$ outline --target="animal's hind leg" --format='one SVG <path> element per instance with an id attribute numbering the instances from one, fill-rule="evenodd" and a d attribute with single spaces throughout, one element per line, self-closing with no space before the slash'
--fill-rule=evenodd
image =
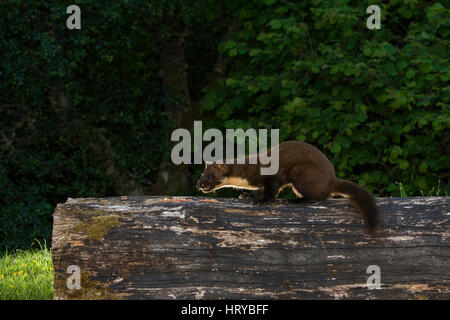
<path id="1" fill-rule="evenodd" d="M 310 203 L 315 202 L 308 198 L 304 196 L 306 195 L 301 194 L 295 186 L 292 182 L 290 186 L 292 190 L 297 197 L 293 199 L 288 199 L 288 202 L 297 203 L 295 204 L 306 203 Z"/>
<path id="2" fill-rule="evenodd" d="M 291 172 L 290 178 L 292 182 L 292 186 L 295 193 L 301 194 L 304 197 L 293 200 L 298 203 L 308 203 L 326 200 L 331 192 L 331 186 L 329 181 L 329 177 L 322 172 L 319 168 L 310 167 L 305 169 L 304 167 L 295 167 Z"/>

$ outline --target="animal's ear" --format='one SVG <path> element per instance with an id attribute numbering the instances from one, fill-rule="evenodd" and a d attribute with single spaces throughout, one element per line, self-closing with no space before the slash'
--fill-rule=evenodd
<path id="1" fill-rule="evenodd" d="M 215 165 L 216 167 L 217 168 L 222 172 L 225 174 L 228 173 L 228 165 L 226 164 L 220 163 Z"/>

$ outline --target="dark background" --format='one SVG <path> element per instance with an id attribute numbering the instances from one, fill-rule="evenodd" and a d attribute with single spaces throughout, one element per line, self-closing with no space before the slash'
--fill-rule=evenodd
<path id="1" fill-rule="evenodd" d="M 170 164 L 170 134 L 176 128 L 192 128 L 194 120 L 203 120 L 203 128 L 280 128 L 280 140 L 299 139 L 319 147 L 334 163 L 338 176 L 357 182 L 378 196 L 433 196 L 449 194 L 450 145 L 449 88 L 450 68 L 448 62 L 450 12 L 447 4 L 431 1 L 381 1 L 381 30 L 369 30 L 366 26 L 368 1 L 292 1 L 270 0 L 238 1 L 102 1 L 33 1 L 1 0 L 0 8 L 0 249 L 29 248 L 35 239 L 50 244 L 53 207 L 69 198 L 126 195 L 199 195 L 194 186 L 203 166 L 174 166 Z M 81 30 L 68 30 L 66 7 L 76 3 L 81 9 Z M 235 191 L 221 190 L 214 196 L 235 196 Z M 169 174 L 166 184 L 161 172 Z"/>

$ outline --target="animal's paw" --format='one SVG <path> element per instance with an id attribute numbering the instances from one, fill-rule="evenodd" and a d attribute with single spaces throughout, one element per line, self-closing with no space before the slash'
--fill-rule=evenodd
<path id="1" fill-rule="evenodd" d="M 243 192 L 243 193 L 239 195 L 239 199 L 248 200 L 253 200 L 253 196 L 252 193 L 247 192 Z"/>

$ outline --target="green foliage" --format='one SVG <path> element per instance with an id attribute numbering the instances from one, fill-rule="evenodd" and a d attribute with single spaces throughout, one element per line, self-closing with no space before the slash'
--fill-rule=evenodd
<path id="1" fill-rule="evenodd" d="M 154 177 L 163 151 L 160 141 L 168 136 L 160 119 L 164 105 L 158 73 L 158 57 L 153 51 L 155 44 L 139 19 L 146 14 L 146 6 L 141 7 L 141 16 L 134 14 L 132 4 L 106 1 L 77 1 L 82 8 L 82 30 L 74 31 L 66 29 L 66 8 L 72 2 L 64 1 L 49 5 L 48 1 L 27 2 L 10 0 L 1 2 L 0 36 L 2 40 L 0 68 L 0 130 L 12 143 L 0 139 L 0 248 L 27 248 L 36 239 L 49 241 L 51 236 L 52 214 L 56 204 L 63 202 L 69 197 L 92 197 L 115 195 L 109 164 L 113 159 L 117 169 L 125 169 L 144 183 Z M 51 96 L 53 92 L 62 92 L 67 98 L 67 107 L 62 97 L 57 106 L 52 105 Z M 100 136 L 108 140 L 112 150 L 112 156 L 101 147 Z"/>
<path id="2" fill-rule="evenodd" d="M 356 181 L 378 195 L 399 195 L 398 181 L 403 195 L 449 194 L 450 145 L 449 88 L 450 71 L 447 55 L 449 44 L 449 8 L 445 2 L 392 0 L 382 5 L 381 30 L 367 30 L 366 25 L 368 1 L 287 1 L 275 0 L 253 1 L 184 1 L 176 0 L 76 1 L 82 9 L 82 29 L 75 31 L 66 29 L 66 7 L 74 3 L 67 0 L 55 2 L 4 0 L 0 3 L 2 15 L 0 19 L 0 162 L 0 248 L 28 248 L 34 239 L 50 239 L 54 206 L 70 197 L 95 197 L 116 195 L 114 170 L 128 173 L 142 184 L 155 181 L 161 159 L 167 158 L 170 136 L 164 111 L 167 103 L 160 79 L 160 42 L 170 39 L 173 22 L 185 29 L 185 56 L 191 97 L 195 105 L 202 101 L 204 128 L 280 128 L 280 140 L 297 139 L 314 144 L 330 157 L 339 176 Z M 211 72 L 219 54 L 223 56 L 227 77 L 218 81 L 211 81 Z M 240 22 L 240 30 L 228 31 L 237 17 Z M 192 169 L 195 181 L 203 167 L 195 165 Z M 218 195 L 233 195 L 233 191 L 219 191 Z"/>
<path id="3" fill-rule="evenodd" d="M 325 152 L 335 165 L 338 176 L 356 181 L 378 195 L 399 196 L 399 189 L 395 182 L 401 182 L 405 192 L 411 195 L 428 194 L 440 181 L 442 194 L 449 191 L 448 175 L 450 167 L 450 131 L 449 84 L 450 70 L 448 62 L 449 32 L 449 9 L 442 4 L 432 1 L 394 1 L 381 5 L 381 30 L 369 30 L 365 27 L 368 16 L 364 11 L 371 2 L 337 1 L 304 1 L 296 3 L 276 1 L 246 2 L 238 9 L 243 28 L 221 43 L 218 48 L 230 60 L 228 76 L 220 84 L 207 90 L 203 112 L 212 127 L 235 127 L 280 128 L 280 140 L 298 139 L 315 145 Z"/>

